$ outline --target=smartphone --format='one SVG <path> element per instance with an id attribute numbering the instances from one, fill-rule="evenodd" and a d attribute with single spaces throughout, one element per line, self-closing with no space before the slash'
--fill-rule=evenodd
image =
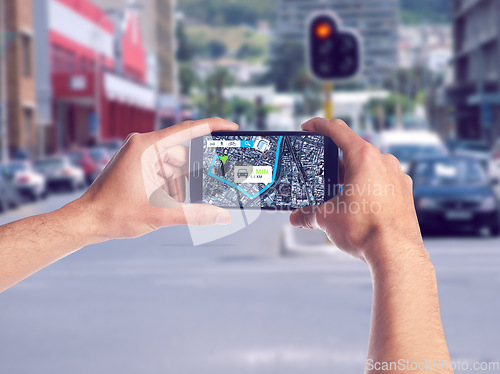
<path id="1" fill-rule="evenodd" d="M 217 132 L 191 140 L 190 155 L 190 201 L 210 204 L 225 208 L 286 210 L 290 210 L 312 205 L 319 205 L 333 197 L 338 192 L 339 150 L 330 138 L 315 133 L 303 132 L 268 131 L 236 131 L 232 132 Z"/>

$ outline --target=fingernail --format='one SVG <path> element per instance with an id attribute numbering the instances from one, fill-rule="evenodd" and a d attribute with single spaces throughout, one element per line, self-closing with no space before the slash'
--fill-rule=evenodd
<path id="1" fill-rule="evenodd" d="M 227 213 L 220 213 L 216 218 L 216 219 L 215 223 L 218 225 L 228 225 L 231 221 L 231 215 Z"/>
<path id="2" fill-rule="evenodd" d="M 292 226 L 300 228 L 300 225 L 296 218 L 296 214 L 295 211 L 291 213 L 290 218 L 290 222 Z"/>

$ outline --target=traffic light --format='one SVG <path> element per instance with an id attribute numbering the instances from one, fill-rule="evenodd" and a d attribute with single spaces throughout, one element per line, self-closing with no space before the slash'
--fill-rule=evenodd
<path id="1" fill-rule="evenodd" d="M 317 79 L 325 81 L 342 80 L 349 79 L 355 76 L 359 71 L 361 64 L 361 57 L 359 36 L 354 31 L 346 29 L 342 29 L 341 24 L 333 13 L 329 12 L 324 12 L 313 15 L 310 19 L 307 25 L 307 40 L 308 44 L 307 53 L 307 58 L 310 71 Z"/>

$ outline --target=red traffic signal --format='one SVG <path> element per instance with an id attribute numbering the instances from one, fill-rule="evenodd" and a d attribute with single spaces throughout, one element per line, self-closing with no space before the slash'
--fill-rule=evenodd
<path id="1" fill-rule="evenodd" d="M 329 23 L 321 22 L 316 25 L 315 24 L 315 29 L 314 31 L 317 37 L 321 39 L 325 39 L 330 37 L 334 31 Z"/>
<path id="2" fill-rule="evenodd" d="M 309 65 L 309 69 L 313 76 L 320 80 L 328 81 L 349 79 L 357 75 L 361 65 L 361 57 L 359 37 L 354 31 L 346 29 L 342 29 L 341 24 L 333 13 L 328 12 L 315 14 L 310 20 L 307 26 L 307 39 L 308 45 L 307 54 L 307 58 Z"/>

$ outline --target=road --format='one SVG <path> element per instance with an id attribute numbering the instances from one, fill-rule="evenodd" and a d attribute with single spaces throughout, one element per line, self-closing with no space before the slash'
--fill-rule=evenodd
<path id="1" fill-rule="evenodd" d="M 366 353 L 370 315 L 371 287 L 369 274 L 363 263 L 345 258 L 311 257 L 285 258 L 278 256 L 280 231 L 288 218 L 288 214 L 267 212 L 247 228 L 216 242 L 196 247 L 191 246 L 188 230 L 184 227 L 166 228 L 142 238 L 126 241 L 114 241 L 86 248 L 43 270 L 0 295 L 0 373 L 17 374 L 114 373 L 230 374 L 238 373 L 291 374 L 362 373 Z M 453 238 L 434 237 L 425 239 L 437 272 L 443 321 L 453 361 L 500 361 L 500 239 L 467 237 Z M 57 208 L 77 195 L 60 195 L 0 217 L 0 223 Z M 496 373 L 500 371 L 481 371 L 481 373 Z"/>

